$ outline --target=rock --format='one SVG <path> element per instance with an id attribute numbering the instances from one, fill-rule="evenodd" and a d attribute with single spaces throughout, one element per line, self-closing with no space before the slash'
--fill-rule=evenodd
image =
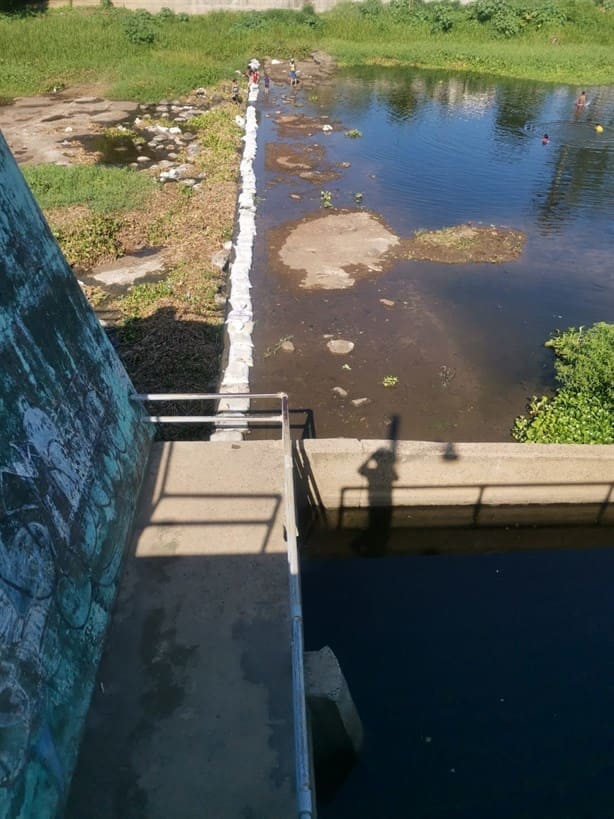
<path id="1" fill-rule="evenodd" d="M 139 164 L 145 164 L 151 161 L 150 157 L 143 155 L 141 155 L 137 157 L 136 162 Z"/>
<path id="2" fill-rule="evenodd" d="M 295 352 L 295 345 L 291 340 L 287 339 L 281 343 L 280 348 L 283 352 L 291 353 Z"/>
<path id="3" fill-rule="evenodd" d="M 227 297 L 224 295 L 219 293 L 214 295 L 214 302 L 216 306 L 221 307 L 225 307 L 225 306 L 227 302 Z"/>
<path id="4" fill-rule="evenodd" d="M 341 339 L 336 339 L 329 341 L 326 345 L 330 352 L 336 355 L 344 355 L 349 354 L 353 350 L 355 346 L 353 342 Z"/>
<path id="5" fill-rule="evenodd" d="M 348 394 L 347 390 L 339 386 L 337 386 L 332 389 L 332 392 L 336 395 L 341 398 L 346 398 Z"/>
<path id="6" fill-rule="evenodd" d="M 326 124 L 322 126 L 322 131 L 326 133 L 329 133 L 333 131 L 333 127 L 331 125 L 327 124 Z"/>
<path id="7" fill-rule="evenodd" d="M 211 256 L 211 263 L 216 267 L 223 271 L 227 270 L 228 268 L 230 257 L 230 252 L 225 250 L 220 250 Z"/>
<path id="8" fill-rule="evenodd" d="M 181 128 L 177 127 L 178 126 L 174 126 L 170 128 L 169 129 L 169 133 L 174 135 L 178 135 L 182 133 Z"/>
<path id="9" fill-rule="evenodd" d="M 370 399 L 366 397 L 356 399 L 352 399 L 351 403 L 356 407 L 360 407 L 370 403 Z"/>
<path id="10" fill-rule="evenodd" d="M 380 298 L 379 300 L 380 302 L 383 306 L 391 308 L 391 307 L 395 306 L 395 301 L 384 298 Z"/>

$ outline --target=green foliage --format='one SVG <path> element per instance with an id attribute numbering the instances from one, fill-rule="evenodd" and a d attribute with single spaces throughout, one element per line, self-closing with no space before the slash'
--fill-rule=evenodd
<path id="1" fill-rule="evenodd" d="M 561 386 L 553 397 L 533 397 L 528 408 L 528 415 L 517 418 L 512 431 L 513 436 L 517 441 L 548 443 L 614 443 L 614 325 L 601 322 L 589 328 L 572 328 L 556 335 L 546 343 L 556 354 L 555 368 L 557 379 Z"/>
<path id="2" fill-rule="evenodd" d="M 342 65 L 397 64 L 587 85 L 612 83 L 611 45 L 614 40 L 613 0 L 482 0 L 462 6 L 448 0 L 426 3 L 421 0 L 368 0 L 364 3 L 343 3 L 324 14 L 316 14 L 311 7 L 262 11 L 217 11 L 189 17 L 163 10 L 155 16 L 121 8 L 77 7 L 46 11 L 36 15 L 21 13 L 0 15 L 0 67 L 2 94 L 6 99 L 41 92 L 53 86 L 95 82 L 109 83 L 111 98 L 147 101 L 182 95 L 199 86 L 214 85 L 245 66 L 249 57 L 270 54 L 301 57 L 317 48 L 330 52 Z"/>
<path id="3" fill-rule="evenodd" d="M 504 37 L 513 37 L 519 34 L 524 29 L 531 29 L 539 30 L 547 26 L 560 26 L 566 23 L 568 18 L 562 7 L 551 0 L 545 0 L 540 4 L 530 4 L 522 0 L 477 0 L 473 9 L 474 18 L 481 23 L 489 24 L 496 33 Z"/>
<path id="4" fill-rule="evenodd" d="M 126 295 L 122 300 L 122 308 L 127 315 L 131 318 L 136 318 L 141 317 L 146 309 L 162 299 L 169 297 L 173 295 L 173 286 L 168 280 L 154 283 L 145 283 L 134 286 Z"/>
<path id="5" fill-rule="evenodd" d="M 157 15 L 158 19 L 162 21 L 175 20 L 176 16 L 175 12 L 171 9 L 167 7 L 162 7 Z"/>
<path id="6" fill-rule="evenodd" d="M 589 328 L 571 328 L 563 333 L 559 333 L 547 342 L 546 346 L 552 348 L 556 356 L 555 367 L 557 378 L 563 387 L 573 391 L 595 395 L 605 403 L 614 407 L 614 324 L 599 322 Z"/>
<path id="7" fill-rule="evenodd" d="M 358 7 L 360 14 L 366 17 L 378 17 L 384 10 L 381 0 L 363 0 Z"/>
<path id="8" fill-rule="evenodd" d="M 86 205 L 96 213 L 109 213 L 119 210 L 127 210 L 144 207 L 150 193 L 155 187 L 155 182 L 148 176 L 126 168 L 117 168 L 94 165 L 60 166 L 48 164 L 33 166 L 25 166 L 22 171 L 42 210 L 77 205 Z"/>
<path id="9" fill-rule="evenodd" d="M 90 267 L 104 259 L 119 258 L 123 253 L 118 237 L 121 226 L 121 222 L 113 217 L 101 214 L 93 214 L 74 221 L 69 227 L 56 230 L 55 235 L 66 258 L 71 265 L 78 265 L 84 267 Z"/>
<path id="10" fill-rule="evenodd" d="M 151 13 L 144 9 L 139 9 L 133 13 L 123 17 L 123 23 L 125 34 L 130 43 L 137 45 L 149 45 L 153 43 L 156 38 L 155 19 Z"/>
<path id="11" fill-rule="evenodd" d="M 328 209 L 333 207 L 332 200 L 332 192 L 325 190 L 321 190 L 320 194 L 320 198 L 321 204 L 324 208 Z"/>
<path id="12" fill-rule="evenodd" d="M 209 179 L 219 181 L 231 181 L 236 178 L 237 170 L 237 156 L 240 151 L 242 131 L 235 121 L 236 108 L 231 104 L 224 106 L 220 106 L 190 120 L 190 130 L 197 132 L 199 143 L 204 150 L 197 160 L 200 169 L 206 173 Z"/>
<path id="13" fill-rule="evenodd" d="M 452 29 L 458 17 L 459 8 L 457 3 L 437 2 L 433 4 L 433 15 L 431 29 L 432 32 L 447 32 Z"/>
<path id="14" fill-rule="evenodd" d="M 597 397 L 564 389 L 558 391 L 553 398 L 544 397 L 531 399 L 528 409 L 528 416 L 520 416 L 515 422 L 512 432 L 513 437 L 519 442 L 548 443 L 609 444 L 614 443 L 614 414 L 611 407 L 606 407 Z"/>

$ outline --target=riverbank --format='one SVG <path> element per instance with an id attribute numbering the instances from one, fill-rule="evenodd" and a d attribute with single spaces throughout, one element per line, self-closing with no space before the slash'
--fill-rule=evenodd
<path id="1" fill-rule="evenodd" d="M 307 5 L 302 11 L 274 10 L 263 12 L 215 12 L 200 16 L 176 15 L 167 8 L 155 15 L 112 7 L 56 9 L 39 14 L 0 15 L 0 50 L 3 56 L 0 95 L 6 99 L 89 82 L 104 83 L 111 98 L 147 101 L 185 94 L 197 86 L 212 86 L 229 79 L 255 54 L 297 58 L 300 62 L 316 49 L 328 52 L 341 66 L 395 65 L 581 85 L 611 84 L 614 80 L 610 49 L 614 38 L 614 13 L 607 3 L 581 1 L 540 3 L 529 11 L 506 0 L 496 4 L 482 1 L 463 6 L 448 2 L 426 3 L 397 0 L 384 5 L 376 0 L 341 5 L 319 16 Z"/>

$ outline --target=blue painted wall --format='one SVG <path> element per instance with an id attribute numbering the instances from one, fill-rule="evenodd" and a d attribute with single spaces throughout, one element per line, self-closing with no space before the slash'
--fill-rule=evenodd
<path id="1" fill-rule="evenodd" d="M 128 398 L 135 390 L 60 251 L 0 133 L 0 816 L 45 819 L 60 813 L 75 762 L 124 551 L 151 441 L 151 430 L 140 407 Z"/>

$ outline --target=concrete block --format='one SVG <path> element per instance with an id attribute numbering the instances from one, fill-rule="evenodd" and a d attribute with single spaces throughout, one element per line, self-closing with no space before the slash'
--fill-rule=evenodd
<path id="1" fill-rule="evenodd" d="M 319 650 L 305 653 L 305 688 L 310 719 L 314 766 L 316 774 L 316 788 L 320 796 L 326 797 L 343 781 L 354 764 L 363 744 L 363 727 L 347 683 L 335 654 L 330 647 L 326 646 Z"/>

